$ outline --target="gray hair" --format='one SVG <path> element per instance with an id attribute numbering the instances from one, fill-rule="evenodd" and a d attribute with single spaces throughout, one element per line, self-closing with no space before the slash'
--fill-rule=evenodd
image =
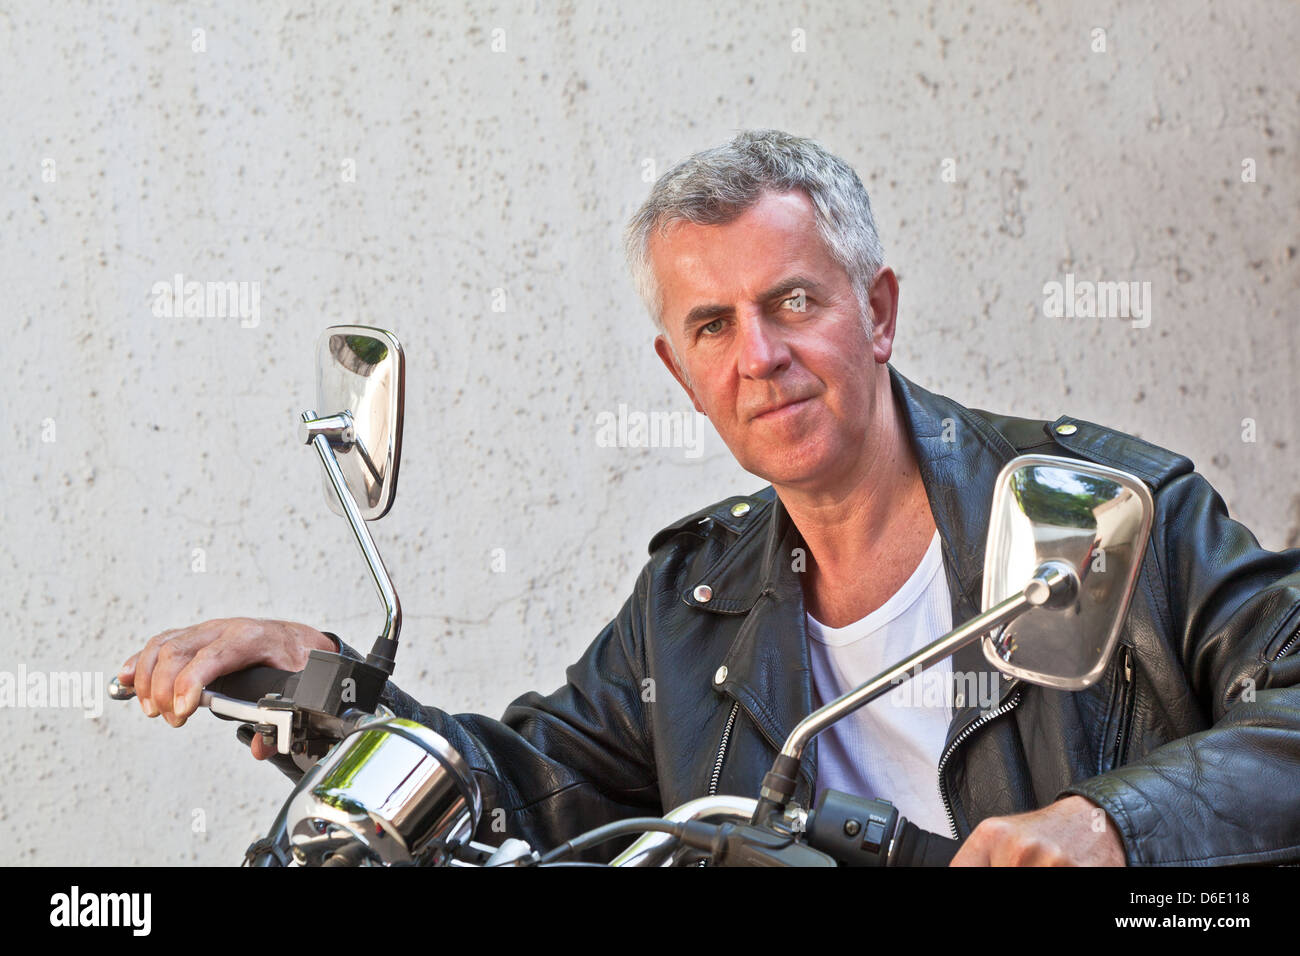
<path id="1" fill-rule="evenodd" d="M 884 259 L 867 192 L 853 169 L 813 140 L 770 129 L 740 131 L 729 143 L 689 156 L 658 179 L 649 196 L 630 221 L 625 232 L 625 249 L 635 285 L 659 331 L 664 331 L 661 295 L 649 256 L 649 243 L 656 229 L 661 236 L 673 222 L 685 221 L 700 225 L 724 225 L 739 217 L 769 191 L 803 190 L 812 202 L 817 228 L 831 255 L 848 272 L 865 327 L 870 331 L 868 289 Z"/>

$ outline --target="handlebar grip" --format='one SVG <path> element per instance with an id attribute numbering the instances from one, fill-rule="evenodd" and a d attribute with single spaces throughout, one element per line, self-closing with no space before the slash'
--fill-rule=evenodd
<path id="1" fill-rule="evenodd" d="M 207 685 L 205 689 L 232 698 L 255 703 L 269 694 L 289 695 L 291 690 L 288 686 L 291 677 L 296 685 L 297 672 L 291 672 L 264 666 L 254 666 L 218 678 Z"/>
<path id="2" fill-rule="evenodd" d="M 931 832 L 922 830 L 909 821 L 904 820 L 895 839 L 897 844 L 889 860 L 888 866 L 908 866 L 939 867 L 948 866 L 960 848 L 962 842 Z"/>

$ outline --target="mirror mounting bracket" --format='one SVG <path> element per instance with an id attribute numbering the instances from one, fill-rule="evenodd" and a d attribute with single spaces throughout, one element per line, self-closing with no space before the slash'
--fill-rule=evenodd
<path id="1" fill-rule="evenodd" d="M 323 435 L 333 448 L 345 450 L 354 446 L 357 440 L 354 420 L 350 411 L 346 410 L 339 413 L 321 418 L 308 418 L 305 414 L 299 428 L 299 433 L 302 443 L 310 445 L 317 434 Z"/>
<path id="2" fill-rule="evenodd" d="M 385 625 L 365 660 L 391 676 L 402 621 L 401 606 L 389 574 L 357 505 L 350 492 L 335 453 L 335 445 L 347 446 L 356 440 L 351 415 L 347 410 L 321 419 L 313 409 L 302 412 L 299 433 L 304 443 L 312 445 L 317 452 L 328 480 L 342 509 L 369 569 L 385 610 Z"/>

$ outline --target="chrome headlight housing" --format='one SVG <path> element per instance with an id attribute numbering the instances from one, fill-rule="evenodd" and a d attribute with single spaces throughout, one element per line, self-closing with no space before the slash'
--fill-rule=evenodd
<path id="1" fill-rule="evenodd" d="M 313 769 L 287 807 L 286 822 L 294 855 L 300 859 L 318 857 L 321 850 L 354 840 L 362 844 L 380 864 L 443 863 L 454 849 L 469 841 L 482 815 L 481 791 L 463 758 L 443 737 L 424 725 L 402 718 L 390 717 L 368 722 L 348 735 Z"/>

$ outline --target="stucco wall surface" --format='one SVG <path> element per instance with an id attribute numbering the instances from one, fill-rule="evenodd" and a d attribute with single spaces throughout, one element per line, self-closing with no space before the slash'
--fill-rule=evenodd
<path id="1" fill-rule="evenodd" d="M 535 3 L 44 3 L 0 1 L 0 359 L 4 414 L 0 423 L 0 671 L 110 673 L 154 632 L 209 618 L 244 615 L 300 619 L 367 647 L 380 623 L 377 603 L 344 524 L 323 506 L 316 458 L 295 440 L 297 412 L 313 404 L 313 343 L 327 324 L 363 322 L 395 330 L 409 357 L 405 459 L 396 507 L 374 530 L 407 611 L 397 682 L 443 709 L 497 714 L 523 690 L 549 690 L 626 598 L 655 530 L 715 499 L 760 488 L 707 429 L 698 449 L 605 447 L 596 439 L 601 413 L 690 410 L 659 360 L 620 255 L 620 230 L 658 172 L 745 127 L 772 126 L 817 138 L 855 166 L 871 193 L 888 260 L 902 278 L 896 366 L 915 381 L 975 407 L 1108 423 L 1188 454 L 1268 547 L 1300 545 L 1298 341 L 1296 327 L 1300 8 L 1290 3 Z M 201 715 L 177 732 L 130 706 L 101 700 L 102 714 L 39 706 L 0 708 L 0 863 L 236 863 L 288 791 L 280 774 L 241 753 L 230 724 Z M 1146 319 L 1045 316 L 1045 284 L 1075 280 L 1150 283 Z M 255 313 L 159 316 L 154 286 L 177 277 L 257 289 Z"/>

